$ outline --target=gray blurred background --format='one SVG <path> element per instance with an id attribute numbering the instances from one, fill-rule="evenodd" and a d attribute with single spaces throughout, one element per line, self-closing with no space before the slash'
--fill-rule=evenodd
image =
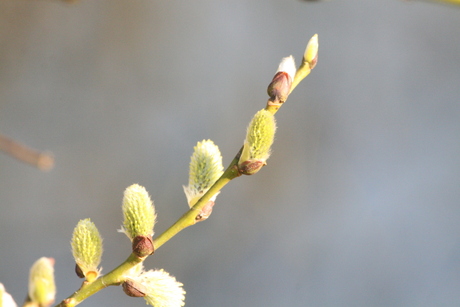
<path id="1" fill-rule="evenodd" d="M 145 186 L 154 199 L 158 214 L 157 235 L 184 213 L 187 207 L 182 185 L 187 184 L 189 159 L 196 142 L 210 138 L 219 145 L 227 165 L 243 143 L 247 123 L 267 101 L 266 89 L 282 57 L 292 54 L 299 61 L 310 36 L 319 33 L 320 50 L 318 66 L 296 89 L 277 115 L 279 129 L 268 166 L 254 176 L 237 178 L 222 190 L 211 218 L 178 234 L 146 261 L 147 268 L 163 268 L 185 284 L 186 306 L 460 306 L 460 8 L 427 2 L 335 0 L 314 3 L 291 0 L 250 1 L 167 1 L 83 0 L 72 5 L 56 1 L 1 0 L 0 11 L 0 132 L 36 148 L 53 151 L 57 163 L 48 174 L 0 154 L 0 280 L 20 304 L 25 296 L 29 266 L 42 255 L 56 258 L 57 301 L 64 299 L 79 287 L 81 280 L 76 277 L 69 243 L 73 229 L 80 219 L 91 217 L 104 238 L 103 272 L 108 272 L 130 255 L 130 240 L 116 232 L 122 223 L 121 202 L 124 189 L 134 182 Z M 145 300 L 128 298 L 119 287 L 110 287 L 83 302 L 81 306 L 144 306 Z"/>

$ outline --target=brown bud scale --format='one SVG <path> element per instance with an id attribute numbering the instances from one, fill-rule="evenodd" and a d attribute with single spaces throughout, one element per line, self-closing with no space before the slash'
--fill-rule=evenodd
<path id="1" fill-rule="evenodd" d="M 123 290 L 128 296 L 133 297 L 143 297 L 146 295 L 146 291 L 145 287 L 141 284 L 132 280 L 128 279 L 122 285 Z"/>
<path id="2" fill-rule="evenodd" d="M 256 173 L 265 165 L 266 165 L 266 162 L 258 160 L 252 161 L 249 160 L 242 163 L 238 166 L 241 173 L 245 175 L 252 175 Z"/>
<path id="3" fill-rule="evenodd" d="M 138 236 L 133 239 L 132 246 L 132 251 L 139 257 L 145 257 L 154 253 L 154 248 L 152 238 L 149 236 Z"/>
<path id="4" fill-rule="evenodd" d="M 78 264 L 76 264 L 75 269 L 75 271 L 78 277 L 80 278 L 84 278 L 85 276 L 81 268 Z"/>
<path id="5" fill-rule="evenodd" d="M 290 77 L 286 72 L 281 71 L 277 73 L 276 73 L 272 81 L 268 87 L 267 92 L 269 96 L 269 97 L 282 103 L 286 101 L 290 92 L 292 81 Z"/>

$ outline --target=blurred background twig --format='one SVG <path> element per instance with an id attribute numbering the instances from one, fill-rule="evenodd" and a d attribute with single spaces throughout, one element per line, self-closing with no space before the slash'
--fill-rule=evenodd
<path id="1" fill-rule="evenodd" d="M 22 162 L 32 165 L 43 171 L 48 171 L 52 169 L 54 165 L 54 157 L 51 152 L 46 152 L 36 150 L 29 147 L 17 141 L 2 134 L 0 134 L 0 150 Z"/>

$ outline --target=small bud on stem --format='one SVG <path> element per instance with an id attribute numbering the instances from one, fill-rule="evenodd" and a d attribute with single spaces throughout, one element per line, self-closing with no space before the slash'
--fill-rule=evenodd
<path id="1" fill-rule="evenodd" d="M 318 40 L 318 36 L 316 33 L 310 40 L 307 45 L 304 55 L 303 60 L 309 64 L 310 69 L 312 69 L 316 66 L 318 58 L 318 51 L 319 45 Z"/>
<path id="2" fill-rule="evenodd" d="M 199 214 L 195 218 L 197 222 L 203 221 L 205 220 L 211 215 L 213 207 L 215 203 L 215 202 L 211 200 L 207 202 L 207 203 L 203 208 Z"/>
<path id="3" fill-rule="evenodd" d="M 138 236 L 133 239 L 132 243 L 132 247 L 133 253 L 137 256 L 141 258 L 145 257 L 154 253 L 154 248 L 153 244 L 152 237 L 148 236 Z"/>
<path id="4" fill-rule="evenodd" d="M 318 51 L 319 45 L 318 40 L 318 36 L 316 33 L 309 41 L 305 50 L 302 62 L 294 77 L 293 82 L 291 86 L 291 92 L 306 76 L 310 74 L 311 70 L 316 66 L 318 58 Z"/>

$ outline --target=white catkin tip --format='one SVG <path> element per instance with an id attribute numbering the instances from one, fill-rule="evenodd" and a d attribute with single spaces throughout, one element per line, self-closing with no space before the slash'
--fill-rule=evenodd
<path id="1" fill-rule="evenodd" d="M 296 73 L 296 67 L 294 58 L 291 54 L 291 56 L 283 58 L 280 63 L 278 68 L 277 72 L 285 72 L 290 76 L 291 80 L 293 79 Z"/>

